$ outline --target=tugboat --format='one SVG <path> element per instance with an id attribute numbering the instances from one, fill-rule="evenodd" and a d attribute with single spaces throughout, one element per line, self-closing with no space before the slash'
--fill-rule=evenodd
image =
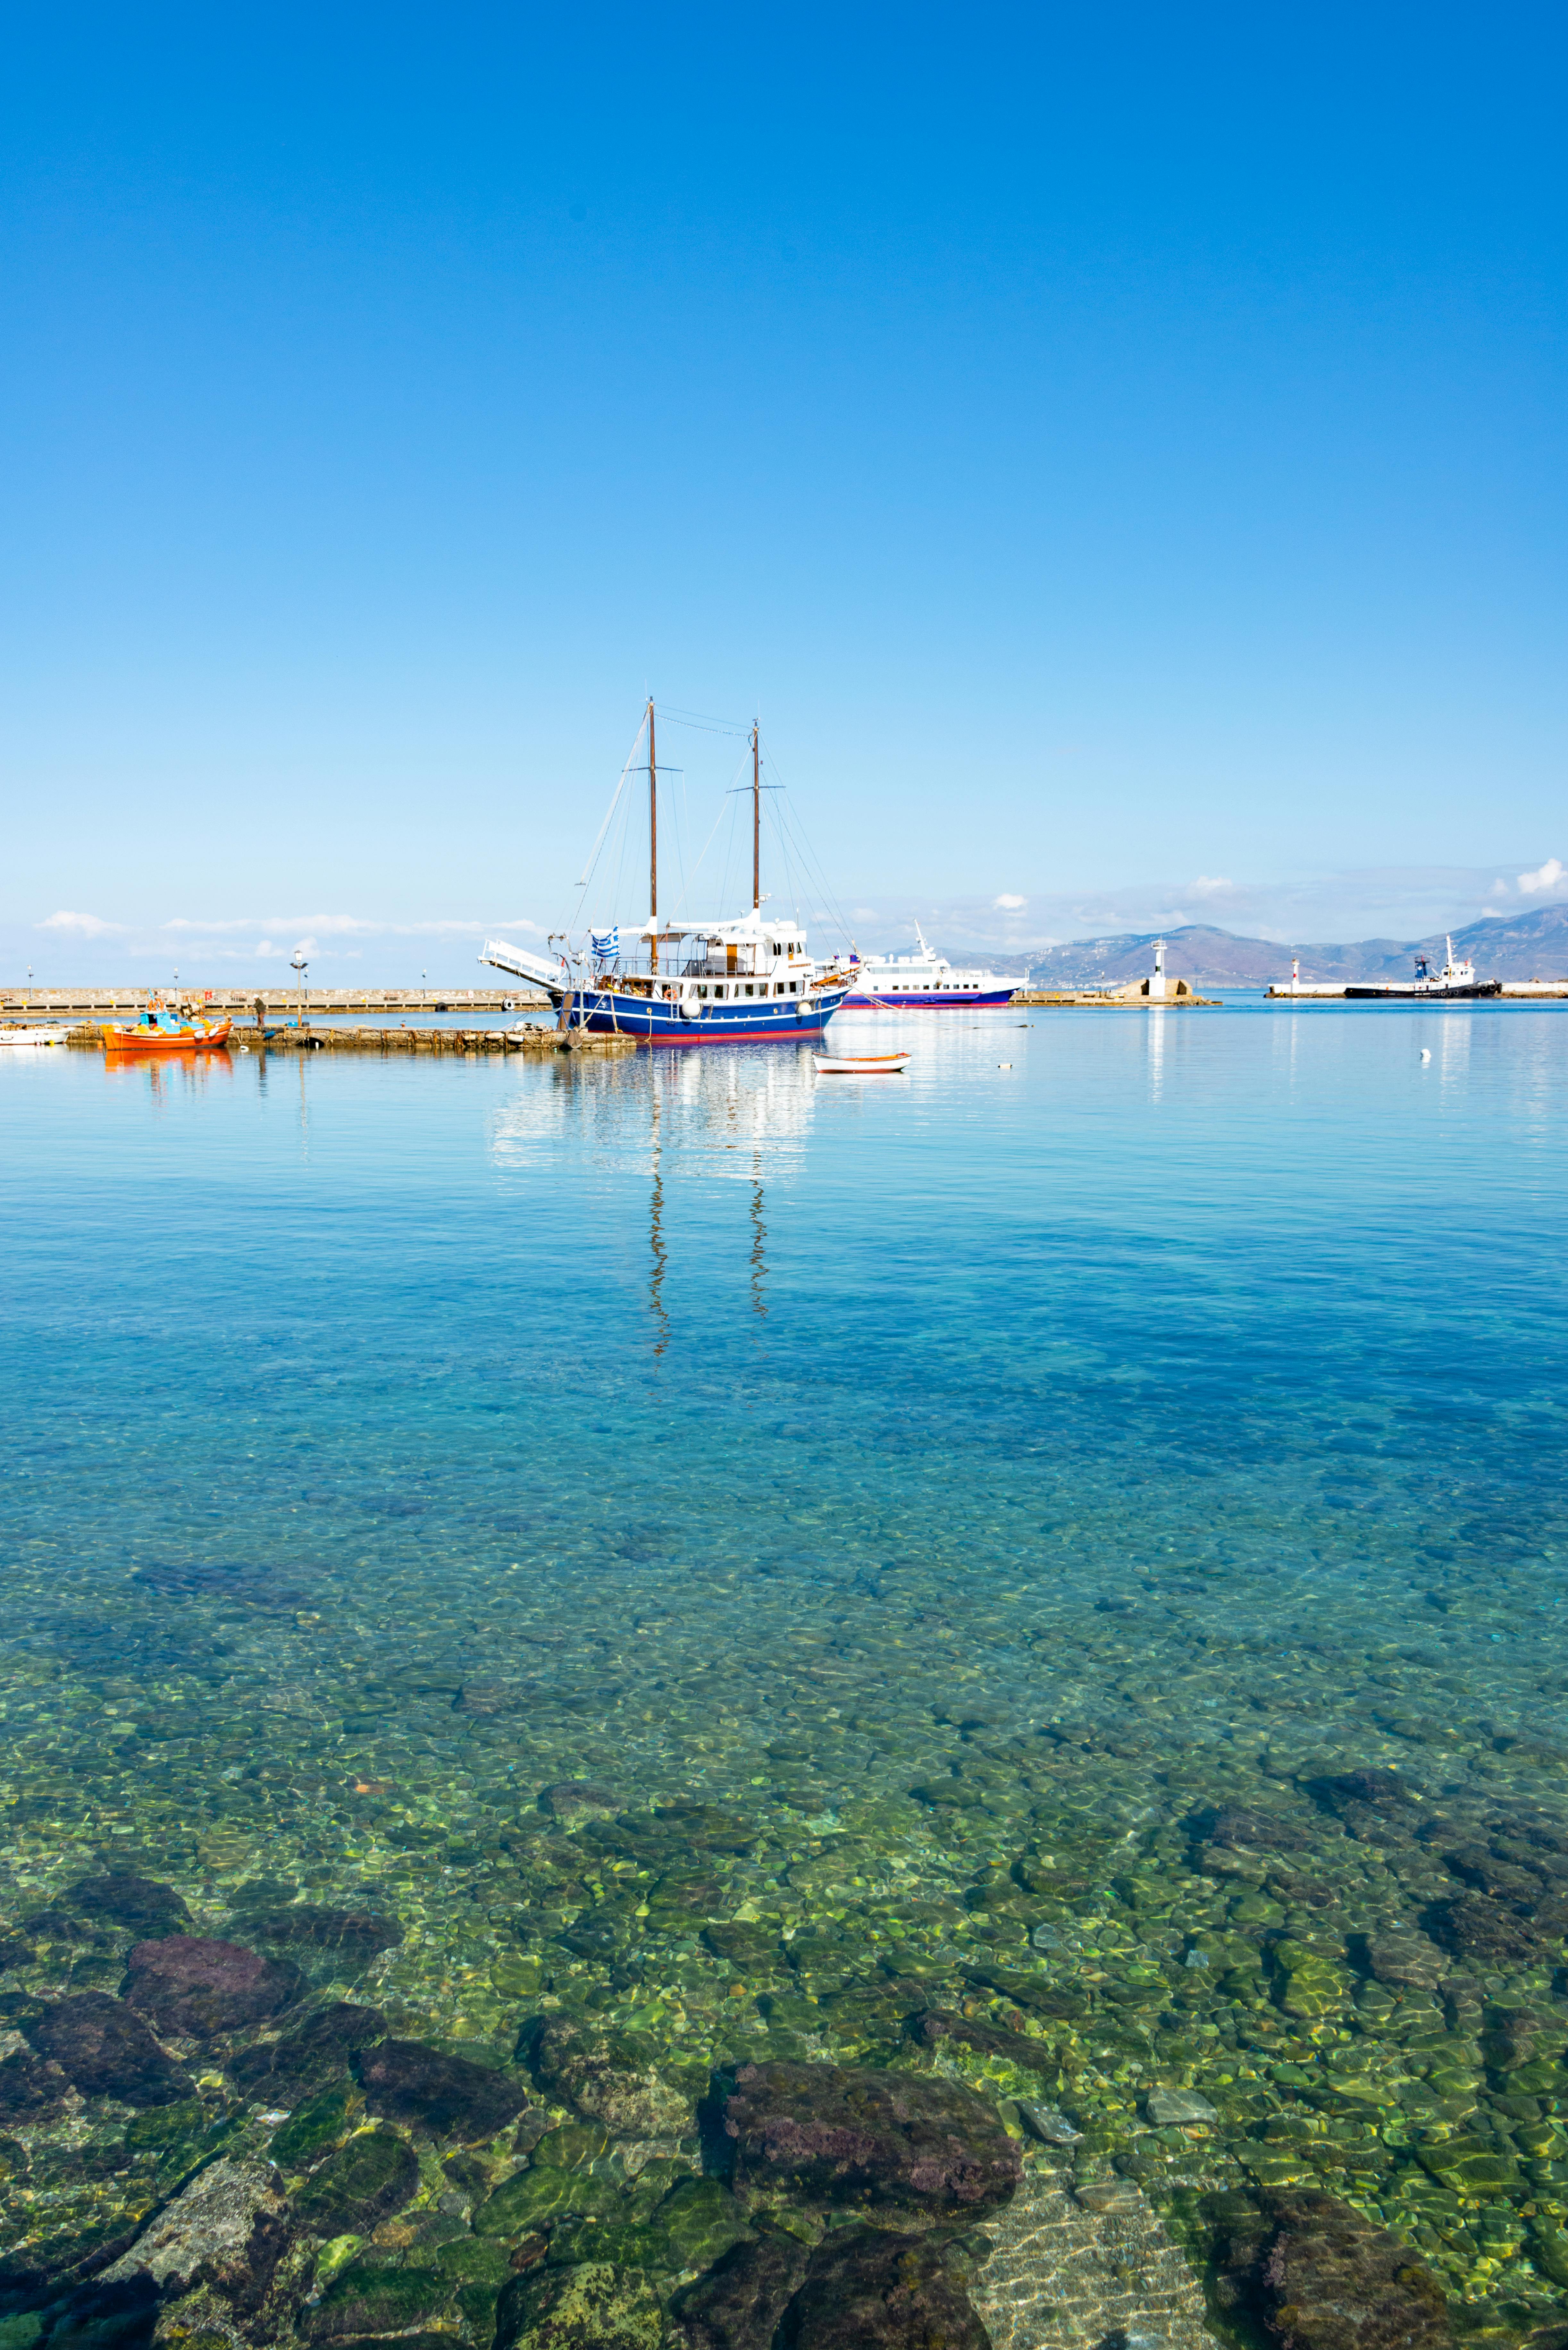
<path id="1" fill-rule="evenodd" d="M 1478 981 L 1470 961 L 1454 962 L 1451 936 L 1446 936 L 1447 960 L 1439 972 L 1432 972 L 1429 959 L 1424 952 L 1415 955 L 1415 976 L 1409 985 L 1386 984 L 1347 985 L 1344 991 L 1346 999 L 1371 1000 L 1452 1000 L 1499 997 L 1502 985 L 1499 980 Z"/>
<path id="2" fill-rule="evenodd" d="M 649 788 L 650 918 L 628 934 L 646 948 L 623 950 L 620 925 L 587 933 L 586 943 L 573 950 L 569 934 L 561 934 L 564 951 L 552 959 L 494 939 L 486 941 L 479 961 L 543 988 L 557 1008 L 561 1031 L 616 1034 L 659 1045 L 818 1040 L 850 991 L 850 972 L 837 965 L 820 966 L 807 954 L 805 931 L 794 917 L 767 913 L 761 888 L 760 820 L 762 786 L 759 731 L 752 729 L 753 907 L 736 918 L 720 920 L 661 918 L 658 910 L 658 775 L 655 705 L 650 700 L 599 837 L 602 843 L 646 733 Z"/>
<path id="3" fill-rule="evenodd" d="M 223 1048 L 227 1043 L 233 1024 L 229 1019 L 214 1024 L 184 1016 L 170 1009 L 161 997 L 153 996 L 133 1028 L 108 1026 L 102 1031 L 107 1052 L 166 1053 Z"/>

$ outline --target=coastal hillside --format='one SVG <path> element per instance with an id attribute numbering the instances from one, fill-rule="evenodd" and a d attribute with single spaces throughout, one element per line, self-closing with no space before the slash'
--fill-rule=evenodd
<path id="1" fill-rule="evenodd" d="M 1304 943 L 1295 946 L 1238 935 L 1210 926 L 1190 925 L 1166 933 L 1169 972 L 1211 986 L 1257 986 L 1289 976 L 1293 951 L 1299 955 L 1303 979 L 1353 983 L 1407 976 L 1417 952 L 1444 957 L 1444 934 L 1407 941 L 1374 938 L 1350 943 Z M 1452 933 L 1456 955 L 1472 959 L 1480 976 L 1513 981 L 1568 975 L 1568 904 L 1552 904 L 1514 919 L 1483 919 Z M 1043 987 L 1114 984 L 1142 975 L 1151 968 L 1155 931 L 1064 941 L 1044 951 L 1030 961 L 1031 983 Z"/>

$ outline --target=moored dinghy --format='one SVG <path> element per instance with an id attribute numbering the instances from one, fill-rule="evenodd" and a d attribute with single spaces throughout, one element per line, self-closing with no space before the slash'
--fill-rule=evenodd
<path id="1" fill-rule="evenodd" d="M 68 1040 L 69 1031 L 66 1026 L 34 1023 L 0 1024 L 0 1046 L 19 1047 L 43 1047 L 65 1045 Z"/>
<path id="2" fill-rule="evenodd" d="M 815 1067 L 818 1075 L 900 1075 L 907 1072 L 911 1054 L 907 1051 L 874 1055 L 814 1055 Z"/>

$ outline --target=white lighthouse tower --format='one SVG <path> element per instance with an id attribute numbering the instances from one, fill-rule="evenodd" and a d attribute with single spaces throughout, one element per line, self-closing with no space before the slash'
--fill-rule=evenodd
<path id="1" fill-rule="evenodd" d="M 1147 992 L 1150 1002 L 1166 1000 L 1168 993 L 1168 983 L 1165 966 L 1166 942 L 1162 937 L 1155 941 L 1155 970 L 1147 983 Z"/>

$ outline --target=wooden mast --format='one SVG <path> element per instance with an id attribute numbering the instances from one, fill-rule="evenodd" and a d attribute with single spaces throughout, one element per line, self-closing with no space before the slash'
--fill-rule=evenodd
<path id="1" fill-rule="evenodd" d="M 652 931 L 650 942 L 650 972 L 658 973 L 658 931 L 657 780 L 655 722 L 654 703 L 650 696 L 648 706 L 649 745 L 650 903 Z"/>
<path id="2" fill-rule="evenodd" d="M 752 740 L 753 754 L 753 910 L 760 910 L 760 722 L 753 726 Z"/>

